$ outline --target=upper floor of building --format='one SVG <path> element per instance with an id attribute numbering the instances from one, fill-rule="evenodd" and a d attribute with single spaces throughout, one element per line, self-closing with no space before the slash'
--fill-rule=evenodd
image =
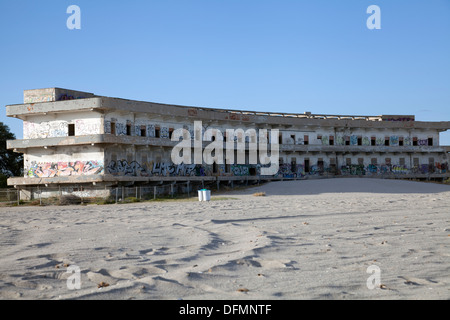
<path id="1" fill-rule="evenodd" d="M 413 151 L 417 148 L 439 148 L 439 133 L 450 129 L 450 121 L 429 122 L 415 121 L 415 117 L 411 115 L 354 116 L 348 115 L 315 115 L 308 112 L 296 114 L 219 109 L 172 105 L 98 96 L 90 93 L 58 88 L 24 90 L 24 103 L 6 106 L 7 116 L 23 119 L 23 139 L 8 142 L 8 147 L 23 153 L 28 148 L 56 145 L 107 143 L 172 146 L 171 138 L 174 131 L 181 128 L 186 129 L 191 139 L 211 128 L 222 134 L 223 139 L 227 140 L 226 130 L 253 129 L 257 132 L 262 129 L 279 129 L 277 142 L 289 149 L 307 150 L 313 147 L 325 147 L 333 149 L 358 148 L 401 148 Z M 201 121 L 203 132 L 195 132 L 194 121 Z M 252 137 L 246 136 L 247 141 L 251 141 Z"/>

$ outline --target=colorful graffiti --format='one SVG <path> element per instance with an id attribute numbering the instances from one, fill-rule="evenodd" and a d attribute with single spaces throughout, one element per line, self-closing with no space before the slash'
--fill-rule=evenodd
<path id="1" fill-rule="evenodd" d="M 399 144 L 399 137 L 397 136 L 391 136 L 390 139 L 390 145 L 393 146 L 398 146 Z"/>
<path id="2" fill-rule="evenodd" d="M 140 176 L 144 177 L 153 176 L 211 176 L 215 175 L 228 176 L 259 176 L 261 173 L 261 165 L 230 165 L 228 173 L 225 165 L 217 165 L 217 171 L 213 172 L 213 165 L 207 165 L 183 164 L 176 165 L 169 162 L 152 162 L 141 164 L 136 161 L 129 162 L 125 160 L 113 161 L 106 166 L 106 172 L 113 175 L 126 176 Z M 310 175 L 320 175 L 326 173 L 346 175 L 381 175 L 392 174 L 397 175 L 415 173 L 425 174 L 434 172 L 439 173 L 446 173 L 448 169 L 448 164 L 437 163 L 434 165 L 422 165 L 410 168 L 404 165 L 375 165 L 371 164 L 367 166 L 361 165 L 349 165 L 341 166 L 338 172 L 335 166 L 320 165 L 312 165 L 306 173 L 304 165 L 300 165 L 285 163 L 279 165 L 279 169 L 275 177 L 292 178 L 301 178 Z"/>
<path id="3" fill-rule="evenodd" d="M 142 164 L 142 165 L 136 161 L 119 160 L 117 161 L 112 160 L 107 166 L 106 169 L 107 173 L 114 175 L 127 176 L 140 176 L 144 177 L 153 176 L 203 176 L 212 175 L 211 166 L 204 166 L 192 164 L 180 164 L 176 165 L 172 163 L 159 162 L 153 163 L 153 162 Z"/>
<path id="4" fill-rule="evenodd" d="M 246 176 L 250 175 L 250 169 L 248 165 L 231 165 L 231 171 L 234 176 Z"/>
<path id="5" fill-rule="evenodd" d="M 344 176 L 345 174 L 356 175 L 379 175 L 392 174 L 396 175 L 409 174 L 417 174 L 440 173 L 446 173 L 448 170 L 448 163 L 435 163 L 434 165 L 424 164 L 416 166 L 409 168 L 405 165 L 375 165 L 371 164 L 366 167 L 356 168 L 358 166 L 345 166 L 341 168 L 341 172 Z"/>
<path id="6" fill-rule="evenodd" d="M 26 171 L 28 176 L 31 177 L 47 178 L 56 177 L 70 176 L 81 175 L 87 175 L 102 174 L 104 170 L 103 164 L 99 161 L 78 161 L 74 162 L 68 162 L 46 163 L 40 163 L 32 162 L 31 166 Z"/>

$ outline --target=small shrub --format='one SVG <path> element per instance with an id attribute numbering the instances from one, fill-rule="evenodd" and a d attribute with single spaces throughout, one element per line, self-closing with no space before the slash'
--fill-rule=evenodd
<path id="1" fill-rule="evenodd" d="M 256 192 L 258 193 L 254 193 L 253 196 L 266 196 L 266 193 L 264 192 Z"/>
<path id="2" fill-rule="evenodd" d="M 80 204 L 81 202 L 81 198 L 78 196 L 72 194 L 69 194 L 61 196 L 59 204 L 62 205 L 67 205 Z"/>

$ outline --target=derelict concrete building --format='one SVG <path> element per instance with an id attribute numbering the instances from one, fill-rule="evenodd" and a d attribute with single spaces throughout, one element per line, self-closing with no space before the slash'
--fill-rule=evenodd
<path id="1" fill-rule="evenodd" d="M 24 103 L 6 106 L 7 116 L 23 119 L 23 139 L 8 141 L 7 147 L 24 155 L 24 176 L 10 178 L 7 184 L 23 189 L 39 185 L 54 186 L 105 186 L 130 185 L 185 181 L 225 181 L 238 180 L 306 178 L 320 176 L 362 175 L 376 177 L 405 178 L 445 178 L 450 176 L 448 172 L 448 154 L 450 148 L 439 144 L 439 133 L 450 129 L 450 121 L 430 122 L 415 121 L 415 117 L 411 115 L 355 116 L 337 115 L 320 115 L 308 113 L 291 114 L 285 113 L 230 110 L 172 105 L 99 96 L 90 93 L 58 88 L 24 90 Z M 175 164 L 171 162 L 171 151 L 178 142 L 171 140 L 172 133 L 179 128 L 186 128 L 192 138 L 208 129 L 218 130 L 224 133 L 229 129 L 279 130 L 279 169 L 275 175 L 260 176 L 261 164 L 250 163 L 247 149 L 244 163 L 202 164 Z M 194 121 L 202 121 L 202 132 L 194 132 Z M 248 143 L 253 137 L 246 137 Z"/>

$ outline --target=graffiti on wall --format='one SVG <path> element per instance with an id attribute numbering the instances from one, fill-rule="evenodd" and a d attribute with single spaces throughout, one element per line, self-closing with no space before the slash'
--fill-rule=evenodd
<path id="1" fill-rule="evenodd" d="M 418 145 L 421 146 L 428 146 L 428 139 L 418 139 L 417 142 Z"/>
<path id="2" fill-rule="evenodd" d="M 95 122 L 83 120 L 76 120 L 75 123 L 75 129 L 76 135 L 82 135 L 99 134 L 100 132 L 100 124 L 99 122 Z"/>
<path id="3" fill-rule="evenodd" d="M 234 176 L 246 176 L 250 175 L 250 170 L 248 165 L 231 165 L 231 171 Z"/>
<path id="4" fill-rule="evenodd" d="M 113 160 L 107 165 L 106 169 L 107 173 L 114 175 L 135 176 L 140 176 L 144 177 L 153 176 L 202 176 L 213 175 L 210 166 L 205 166 L 193 164 L 186 164 L 182 163 L 177 165 L 169 162 L 159 162 L 153 163 L 153 162 L 141 164 L 136 161 L 119 160 L 115 161 Z"/>
<path id="5" fill-rule="evenodd" d="M 28 176 L 31 177 L 47 178 L 56 177 L 68 176 L 83 175 L 87 175 L 102 174 L 104 170 L 103 164 L 99 161 L 77 161 L 75 162 L 62 162 L 52 163 L 54 162 L 40 163 L 32 162 L 30 167 L 26 171 Z"/>
<path id="6" fill-rule="evenodd" d="M 116 135 L 125 135 L 127 134 L 127 130 L 126 125 L 125 123 L 116 123 L 115 125 Z"/>
<path id="7" fill-rule="evenodd" d="M 399 144 L 399 137 L 397 136 L 391 136 L 390 139 L 390 145 L 393 146 L 398 146 Z"/>
<path id="8" fill-rule="evenodd" d="M 116 161 L 112 160 L 106 167 L 106 172 L 113 175 L 126 176 L 139 176 L 143 177 L 156 176 L 211 176 L 215 175 L 228 176 L 259 176 L 261 171 L 261 165 L 230 165 L 227 172 L 227 165 L 218 165 L 215 172 L 212 165 L 180 164 L 177 165 L 170 162 L 150 162 L 141 164 L 136 161 L 118 160 Z M 335 173 L 343 175 L 380 175 L 391 174 L 398 175 L 414 173 L 426 174 L 431 173 L 446 173 L 448 170 L 448 163 L 429 165 L 425 164 L 409 168 L 405 165 L 389 165 L 385 164 L 379 165 L 370 164 L 366 166 L 364 165 L 347 165 L 341 166 L 338 172 L 336 166 L 323 164 L 310 166 L 307 173 L 304 164 L 300 165 L 285 163 L 279 165 L 279 169 L 275 177 L 292 178 L 300 178 L 309 175 L 320 175 L 326 173 Z"/>
<path id="9" fill-rule="evenodd" d="M 160 132 L 160 137 L 163 138 L 169 138 L 169 128 L 165 127 L 161 127 Z"/>
<path id="10" fill-rule="evenodd" d="M 29 122 L 25 121 L 23 124 L 24 128 L 24 139 L 33 139 L 55 137 L 62 137 L 68 135 L 68 125 L 66 121 L 53 121 L 37 123 Z"/>
<path id="11" fill-rule="evenodd" d="M 104 133 L 106 134 L 110 134 L 111 132 L 111 121 L 105 120 L 104 123 Z"/>

